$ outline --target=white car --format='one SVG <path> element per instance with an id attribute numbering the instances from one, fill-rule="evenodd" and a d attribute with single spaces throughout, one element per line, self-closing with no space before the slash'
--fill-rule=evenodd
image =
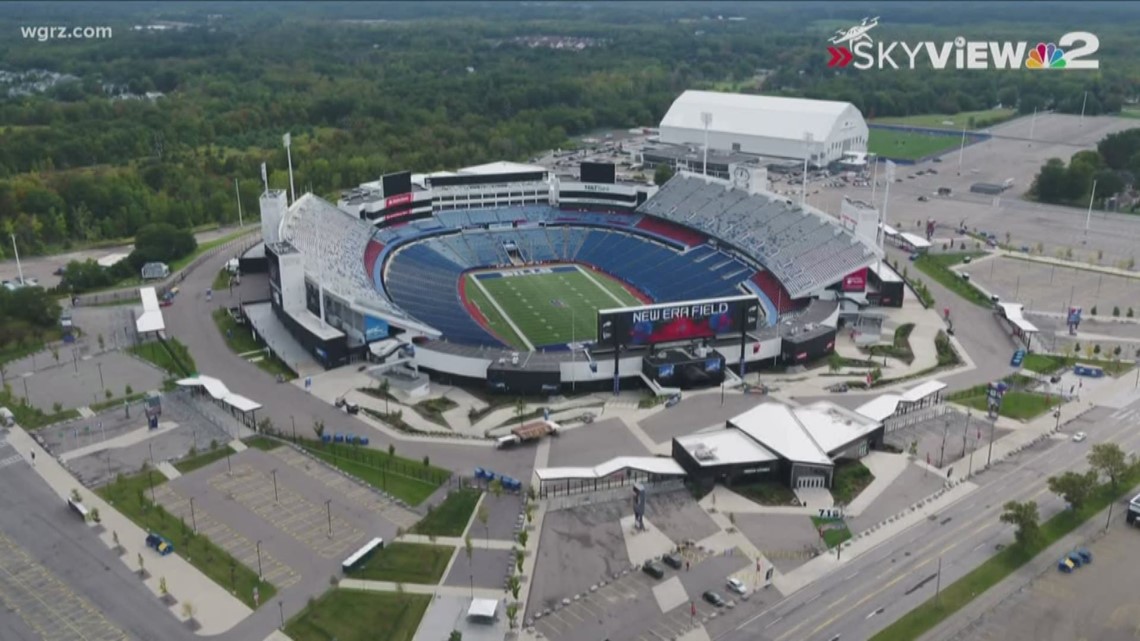
<path id="1" fill-rule="evenodd" d="M 729 590 L 743 596 L 747 593 L 747 589 L 741 580 L 734 578 L 729 578 L 727 581 L 727 586 Z"/>
<path id="2" fill-rule="evenodd" d="M 1087 434 L 1084 432 L 1077 432 L 1073 434 L 1072 439 L 1073 442 L 1082 442 L 1087 439 Z"/>

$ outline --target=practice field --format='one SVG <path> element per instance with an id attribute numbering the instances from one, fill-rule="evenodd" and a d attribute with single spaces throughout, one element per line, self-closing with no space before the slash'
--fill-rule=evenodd
<path id="1" fill-rule="evenodd" d="M 917 160 L 924 157 L 937 154 L 957 148 L 961 141 L 958 136 L 927 134 L 905 131 L 871 128 L 869 134 L 868 151 L 881 157 L 908 160 Z"/>
<path id="2" fill-rule="evenodd" d="M 528 350 L 550 346 L 559 346 L 575 341 L 591 341 L 596 339 L 596 310 L 641 305 L 640 301 L 620 283 L 602 274 L 574 265 L 554 266 L 493 271 L 467 275 L 464 290 L 468 301 L 476 306 L 485 318 L 490 329 L 503 340 L 518 348 Z"/>
<path id="3" fill-rule="evenodd" d="M 993 109 L 989 110 L 961 112 L 953 115 L 935 114 L 929 114 L 898 117 L 888 117 L 874 120 L 872 124 L 885 124 L 906 125 L 935 128 L 946 128 L 960 131 L 963 127 L 978 128 L 984 128 L 1013 118 L 1016 114 L 1015 109 Z M 974 123 L 971 127 L 971 118 Z"/>

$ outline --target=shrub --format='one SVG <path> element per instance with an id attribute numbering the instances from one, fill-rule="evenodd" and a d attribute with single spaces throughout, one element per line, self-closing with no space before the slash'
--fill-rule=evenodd
<path id="1" fill-rule="evenodd" d="M 1135 317 L 1134 316 L 1134 311 L 1132 307 L 1128 307 L 1126 314 L 1126 317 L 1131 318 Z"/>
<path id="2" fill-rule="evenodd" d="M 1120 313 L 1120 309 L 1118 306 L 1114 306 L 1112 312 L 1112 316 L 1115 317 L 1119 317 L 1121 312 Z"/>
<path id="3" fill-rule="evenodd" d="M 1093 353 L 1098 355 L 1102 352 L 1100 344 L 1096 344 L 1093 349 Z"/>
<path id="4" fill-rule="evenodd" d="M 1097 315 L 1098 311 L 1097 312 L 1097 308 L 1095 305 L 1091 308 L 1090 313 L 1092 315 Z"/>

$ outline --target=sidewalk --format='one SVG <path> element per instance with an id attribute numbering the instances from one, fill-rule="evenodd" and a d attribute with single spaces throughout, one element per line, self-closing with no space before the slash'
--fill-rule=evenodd
<path id="1" fill-rule="evenodd" d="M 338 584 L 339 588 L 372 591 L 397 592 L 402 585 L 403 592 L 414 594 L 422 594 L 470 598 L 472 594 L 472 588 L 461 586 L 431 585 L 408 583 L 398 584 L 393 582 L 352 579 L 341 579 Z M 485 588 L 474 588 L 474 597 L 500 600 L 504 595 L 503 591 Z"/>
<path id="2" fill-rule="evenodd" d="M 405 534 L 397 540 L 401 542 L 450 546 L 460 549 L 465 548 L 465 540 L 460 537 L 437 537 L 433 540 L 429 536 L 417 534 Z M 501 550 L 511 550 L 517 546 L 516 542 L 496 539 L 488 540 L 483 538 L 471 537 L 472 549 Z"/>
<path id="3" fill-rule="evenodd" d="M 85 506 L 99 510 L 104 530 L 98 537 L 110 548 L 114 547 L 113 537 L 116 532 L 125 551 L 121 558 L 122 562 L 136 572 L 137 558 L 141 553 L 150 576 L 143 583 L 159 598 L 159 582 L 162 577 L 168 577 L 169 592 L 179 603 L 170 609 L 172 615 L 182 620 L 180 603 L 192 602 L 198 613 L 196 619 L 201 626 L 197 634 L 203 636 L 212 636 L 228 631 L 252 613 L 247 606 L 178 555 L 159 556 L 144 546 L 147 533 L 92 492 L 88 490 L 41 447 L 20 427 L 10 429 L 8 440 L 24 458 L 30 458 L 31 451 L 37 453 L 34 469 L 64 502 L 69 498 L 73 489 L 79 489 Z"/>
<path id="4" fill-rule="evenodd" d="M 179 424 L 169 421 L 161 421 L 156 429 L 152 430 L 144 426 L 113 438 L 91 444 L 60 454 L 60 461 L 67 462 L 91 454 L 101 452 L 108 449 L 119 449 L 140 443 L 156 436 L 164 434 L 176 428 Z"/>

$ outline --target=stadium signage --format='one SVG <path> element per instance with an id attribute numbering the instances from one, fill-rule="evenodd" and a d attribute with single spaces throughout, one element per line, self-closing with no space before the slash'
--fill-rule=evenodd
<path id="1" fill-rule="evenodd" d="M 875 41 L 869 33 L 879 25 L 879 18 L 863 18 L 861 23 L 846 29 L 840 29 L 828 40 L 829 68 L 879 69 L 916 69 L 925 65 L 936 70 L 1039 69 L 1099 70 L 1099 60 L 1089 58 L 1099 51 L 1099 38 L 1090 32 L 1078 31 L 1065 33 L 1054 41 L 1008 41 L 970 40 L 960 35 L 952 41 L 926 41 L 914 42 L 892 41 Z"/>
<path id="2" fill-rule="evenodd" d="M 388 197 L 385 201 L 385 209 L 410 204 L 413 199 L 413 195 L 410 193 L 405 193 Z"/>
<path id="3" fill-rule="evenodd" d="M 611 190 L 610 186 L 585 183 L 582 186 L 583 190 L 587 191 L 605 193 L 609 193 Z"/>
<path id="4" fill-rule="evenodd" d="M 647 309 L 633 313 L 633 319 L 634 323 L 646 322 L 669 321 L 679 318 L 702 318 L 720 314 L 726 314 L 729 310 L 729 305 L 726 301 L 720 303 L 698 304 L 687 306 L 683 306 Z"/>

